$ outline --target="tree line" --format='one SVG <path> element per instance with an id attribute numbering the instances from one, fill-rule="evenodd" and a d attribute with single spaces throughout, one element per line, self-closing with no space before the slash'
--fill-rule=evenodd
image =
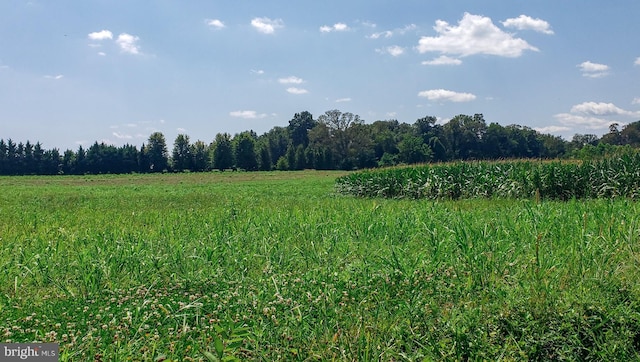
<path id="1" fill-rule="evenodd" d="M 163 133 L 154 131 L 140 147 L 128 144 L 120 147 L 96 142 L 86 149 L 80 145 L 77 150 L 43 149 L 42 144 L 0 139 L 0 175 L 73 174 L 179 172 L 187 171 L 198 172 L 235 169 L 250 171 L 263 170 L 340 169 L 345 170 L 391 166 L 405 164 L 462 160 L 525 158 L 584 158 L 602 155 L 618 147 L 640 147 L 640 120 L 620 128 L 617 124 L 611 125 L 608 133 L 600 137 L 590 134 L 576 134 L 570 142 L 560 137 L 538 132 L 528 127 L 517 125 L 503 126 L 497 123 L 487 124 L 482 114 L 456 116 L 444 124 L 438 124 L 436 118 L 430 116 L 418 119 L 412 124 L 390 120 L 377 121 L 367 125 L 358 115 L 337 110 L 329 110 L 315 119 L 308 111 L 296 113 L 286 127 L 277 126 L 260 136 L 252 131 L 245 131 L 233 136 L 228 133 L 218 133 L 210 144 L 200 140 L 192 142 L 187 134 L 178 134 L 170 151 Z"/>

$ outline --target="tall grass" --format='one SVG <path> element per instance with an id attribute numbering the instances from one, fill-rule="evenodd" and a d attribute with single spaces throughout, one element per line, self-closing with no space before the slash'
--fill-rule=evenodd
<path id="1" fill-rule="evenodd" d="M 302 172 L 298 173 L 228 174 L 0 178 L 0 257 L 0 333 L 3 342 L 53 341 L 61 344 L 61 360 L 236 360 L 515 360 L 630 360 L 640 358 L 640 260 L 639 256 L 640 214 L 638 204 L 628 199 L 537 203 L 533 200 L 506 200 L 421 201 L 350 198 L 331 194 L 337 173 Z"/>
<path id="2" fill-rule="evenodd" d="M 423 199 L 498 198 L 541 198 L 555 200 L 622 197 L 637 199 L 640 195 L 640 152 L 630 152 L 615 157 L 581 162 L 571 161 L 551 161 L 461 162 L 451 164 L 396 168 L 358 172 L 343 176 L 336 181 L 336 190 L 341 193 L 365 197 L 377 197 Z"/>

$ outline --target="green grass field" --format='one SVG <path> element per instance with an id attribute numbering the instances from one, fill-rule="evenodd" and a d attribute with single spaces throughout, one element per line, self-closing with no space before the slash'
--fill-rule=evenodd
<path id="1" fill-rule="evenodd" d="M 640 360 L 640 205 L 627 199 L 556 202 L 528 200 L 471 200 L 449 201 L 361 199 L 334 194 L 334 180 L 345 173 L 309 171 L 302 172 L 173 174 L 153 175 L 29 177 L 0 177 L 0 342 L 59 342 L 62 361 L 189 360 L 411 361 L 443 360 Z"/>

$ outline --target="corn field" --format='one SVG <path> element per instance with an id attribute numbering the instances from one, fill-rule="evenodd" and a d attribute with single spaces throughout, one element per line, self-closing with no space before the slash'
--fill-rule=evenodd
<path id="1" fill-rule="evenodd" d="M 357 172 L 337 178 L 335 187 L 338 193 L 365 197 L 424 199 L 513 198 L 517 199 L 536 198 L 552 200 L 611 198 L 620 197 L 636 199 L 640 196 L 640 152 L 633 152 L 614 157 L 580 162 L 574 161 L 537 161 L 527 160 L 500 162 L 461 162 L 446 164 L 386 169 Z"/>

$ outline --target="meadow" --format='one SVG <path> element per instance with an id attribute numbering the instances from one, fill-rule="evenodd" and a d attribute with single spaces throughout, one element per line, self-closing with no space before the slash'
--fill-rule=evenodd
<path id="1" fill-rule="evenodd" d="M 556 201 L 531 198 L 450 200 L 357 198 L 337 194 L 334 181 L 345 172 L 305 171 L 297 172 L 228 172 L 138 175 L 0 177 L 0 342 L 58 342 L 62 361 L 185 361 L 248 360 L 349 361 L 496 360 L 640 360 L 640 205 L 629 198 Z"/>

